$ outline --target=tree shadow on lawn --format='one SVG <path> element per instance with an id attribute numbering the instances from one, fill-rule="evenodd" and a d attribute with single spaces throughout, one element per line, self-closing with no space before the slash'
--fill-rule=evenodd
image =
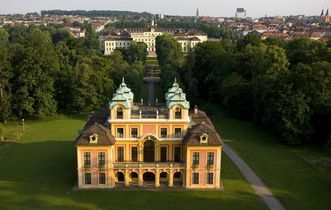
<path id="1" fill-rule="evenodd" d="M 252 193 L 246 190 L 234 189 L 227 189 L 223 192 L 219 191 L 139 191 L 72 191 L 72 187 L 76 181 L 76 160 L 75 149 L 72 141 L 48 141 L 44 142 L 28 143 L 23 144 L 15 143 L 11 143 L 11 149 L 6 155 L 2 157 L 0 167 L 0 209 L 22 208 L 29 209 L 59 209 L 139 209 L 242 209 L 266 209 L 263 203 Z M 232 178 L 224 176 L 226 182 Z"/>

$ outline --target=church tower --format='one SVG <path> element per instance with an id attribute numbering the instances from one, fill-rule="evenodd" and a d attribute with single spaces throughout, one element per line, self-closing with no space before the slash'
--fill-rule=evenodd
<path id="1" fill-rule="evenodd" d="M 327 9 L 324 17 L 324 21 L 325 23 L 329 23 L 330 22 L 329 9 Z"/>
<path id="2" fill-rule="evenodd" d="M 196 21 L 199 17 L 199 9 L 197 7 L 196 14 Z"/>

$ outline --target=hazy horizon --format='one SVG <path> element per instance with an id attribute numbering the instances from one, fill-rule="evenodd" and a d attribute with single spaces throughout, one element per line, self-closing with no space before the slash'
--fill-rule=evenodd
<path id="1" fill-rule="evenodd" d="M 198 0 L 194 2 L 190 2 L 189 0 L 183 0 L 179 1 L 171 0 L 164 1 L 146 0 L 135 1 L 131 0 L 114 1 L 98 0 L 91 1 L 85 0 L 59 0 L 55 1 L 47 0 L 31 0 L 27 1 L 21 0 L 0 0 L 3 2 L 0 8 L 0 14 L 6 14 L 19 13 L 24 14 L 30 12 L 39 12 L 42 10 L 51 10 L 55 9 L 68 10 L 117 10 L 141 12 L 147 12 L 157 14 L 191 16 L 195 15 L 196 10 L 198 7 L 201 16 L 228 17 L 234 16 L 236 8 L 245 8 L 247 12 L 247 16 L 251 17 L 274 16 L 278 15 L 282 16 L 291 15 L 319 15 L 322 9 L 331 8 L 331 1 L 327 0 L 304 1 L 296 0 L 289 1 L 285 0 L 272 1 L 270 0 L 250 0 L 252 1 L 238 0 L 227 2 L 224 0 Z"/>

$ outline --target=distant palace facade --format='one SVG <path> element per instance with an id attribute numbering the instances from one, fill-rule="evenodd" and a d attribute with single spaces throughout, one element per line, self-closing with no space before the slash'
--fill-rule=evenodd
<path id="1" fill-rule="evenodd" d="M 217 189 L 222 188 L 221 175 L 221 162 L 222 142 L 212 123 L 205 113 L 195 108 L 190 111 L 190 103 L 186 100 L 186 96 L 175 81 L 166 94 L 166 105 L 145 106 L 133 103 L 134 95 L 123 80 L 109 104 L 109 109 L 95 112 L 88 121 L 83 130 L 74 142 L 77 152 L 78 189 L 95 188 L 136 187 L 148 187 Z"/>
<path id="2" fill-rule="evenodd" d="M 183 52 L 187 52 L 198 44 L 202 42 L 207 41 L 208 37 L 205 33 L 195 30 L 188 30 L 169 28 L 159 28 L 152 23 L 151 27 L 145 28 L 134 28 L 113 30 L 111 36 L 102 36 L 99 38 L 101 45 L 102 50 L 105 55 L 109 55 L 117 49 L 120 48 L 128 48 L 132 42 L 144 42 L 147 46 L 147 51 L 149 56 L 155 56 L 156 54 L 155 43 L 156 37 L 162 35 L 166 33 L 174 35 L 180 44 Z"/>

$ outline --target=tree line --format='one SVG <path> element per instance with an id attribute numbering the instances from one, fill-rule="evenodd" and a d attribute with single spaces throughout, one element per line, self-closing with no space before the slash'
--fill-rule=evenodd
<path id="1" fill-rule="evenodd" d="M 53 15 L 58 15 L 63 16 L 61 15 L 74 16 L 94 17 L 112 17 L 125 18 L 129 18 L 133 17 L 135 19 L 141 17 L 142 17 L 150 19 L 153 15 L 149 13 L 145 12 L 140 13 L 136 12 L 126 11 L 106 10 L 42 10 L 41 13 L 42 16 Z"/>
<path id="2" fill-rule="evenodd" d="M 0 122 L 20 118 L 42 118 L 59 113 L 88 113 L 97 109 L 106 107 L 108 102 L 112 98 L 112 94 L 124 77 L 127 84 L 132 88 L 134 93 L 139 97 L 143 80 L 145 52 L 140 45 L 134 44 L 126 50 L 118 51 L 109 56 L 101 55 L 99 42 L 95 33 L 89 25 L 86 37 L 75 39 L 67 29 L 51 27 L 33 27 L 17 26 L 0 28 Z"/>
<path id="3" fill-rule="evenodd" d="M 174 19 L 170 21 L 162 19 L 157 20 L 156 23 L 158 27 L 162 28 L 166 28 L 189 29 L 195 29 L 203 32 L 207 34 L 209 38 L 225 39 L 230 40 L 236 40 L 237 36 L 232 30 L 224 27 L 218 27 L 216 24 L 197 21 L 197 22 L 192 18 L 186 18 L 182 17 L 181 20 L 176 20 Z M 116 28 L 147 28 L 150 24 L 151 23 L 145 20 L 140 21 L 122 20 L 114 23 L 111 23 L 106 26 L 107 29 Z"/>
<path id="4" fill-rule="evenodd" d="M 220 39 L 218 38 L 224 39 L 235 40 L 236 36 L 236 34 L 230 29 L 223 27 L 218 27 L 216 24 L 203 22 L 199 21 L 195 21 L 194 18 L 183 18 L 179 21 L 175 20 L 175 19 L 171 21 L 163 20 L 159 20 L 157 23 L 159 27 L 164 28 L 175 28 L 190 29 L 194 29 L 199 30 L 207 34 L 209 38 L 215 38 Z"/>
<path id="5" fill-rule="evenodd" d="M 200 44 L 184 56 L 181 52 L 179 43 L 168 34 L 157 38 L 157 53 L 162 72 L 161 79 L 164 90 L 172 83 L 175 77 L 180 80 L 190 101 L 198 104 L 200 100 L 218 104 L 218 106 L 226 108 L 234 116 L 241 119 L 252 120 L 260 127 L 270 131 L 277 135 L 281 141 L 291 145 L 297 145 L 307 143 L 314 143 L 324 145 L 331 143 L 331 42 L 314 41 L 304 38 L 295 39 L 287 42 L 276 38 L 268 39 L 264 41 L 254 35 L 238 39 L 234 42 L 226 40 L 218 42 L 212 42 L 208 41 Z"/>

